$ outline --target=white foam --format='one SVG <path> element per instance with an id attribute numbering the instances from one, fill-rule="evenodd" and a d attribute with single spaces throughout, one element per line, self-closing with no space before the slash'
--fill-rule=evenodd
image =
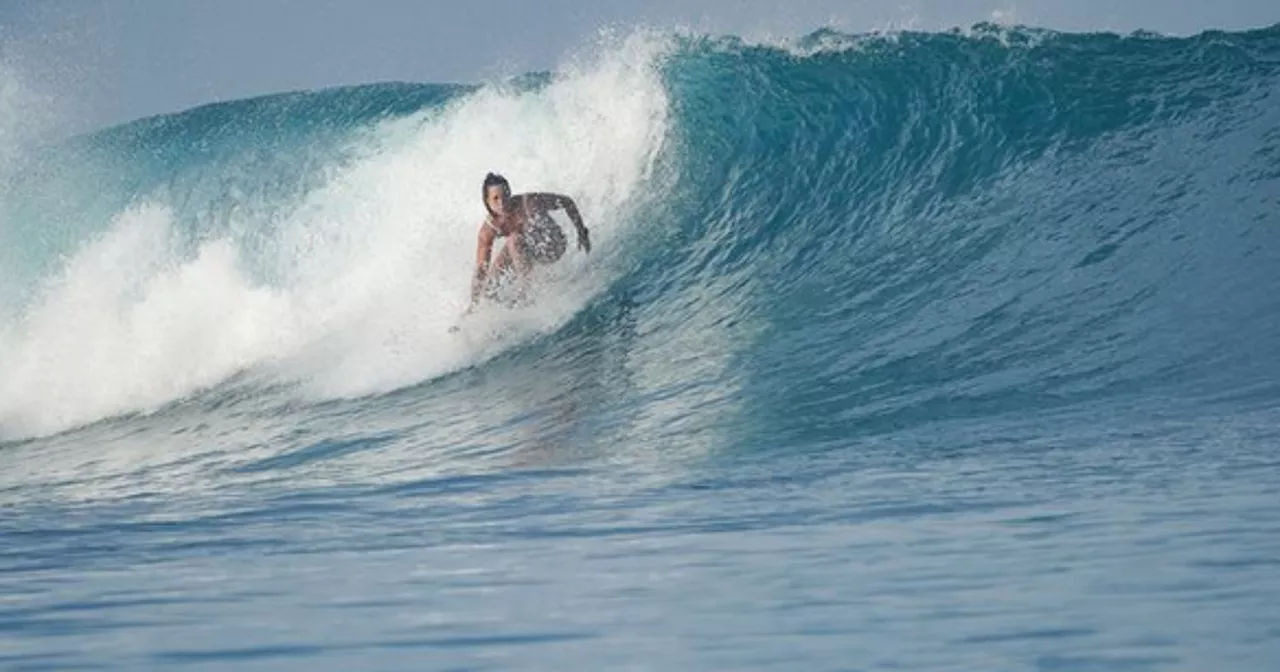
<path id="1" fill-rule="evenodd" d="M 105 236 L 82 249 L 67 265 L 63 273 L 45 286 L 42 299 L 10 334 L 0 353 L 0 422 L 8 435 L 45 433 L 126 411 L 145 411 L 217 381 L 271 352 L 277 341 L 269 327 L 287 308 L 284 298 L 267 289 L 250 286 L 238 270 L 235 249 L 227 240 L 208 243 L 188 262 L 172 263 L 171 215 L 166 208 L 153 206 L 131 210 L 118 216 Z"/>
<path id="2" fill-rule="evenodd" d="M 363 156 L 297 204 L 270 247 L 271 257 L 253 261 L 281 280 L 269 287 L 252 281 L 234 238 L 206 241 L 191 255 L 175 244 L 175 216 L 159 201 L 118 215 L 104 236 L 85 245 L 42 290 L 39 300 L 0 339 L 0 436 L 47 434 L 122 413 L 151 411 L 248 370 L 294 384 L 308 398 L 348 397 L 390 391 L 469 365 L 566 321 L 609 281 L 612 249 L 623 237 L 628 209 L 641 193 L 666 136 L 667 100 L 656 69 L 665 45 L 645 36 L 632 36 L 599 55 L 568 66 L 554 83 L 534 93 L 489 86 L 443 110 L 383 124 L 368 136 Z M 535 307 L 514 311 L 491 310 L 476 314 L 457 335 L 448 332 L 466 305 L 477 227 L 483 215 L 479 183 L 490 170 L 505 173 L 516 191 L 556 191 L 574 196 L 586 218 L 595 248 L 590 259 L 571 248 L 563 262 L 544 278 L 546 289 Z M 254 230 L 253 223 L 240 222 L 231 231 Z"/>

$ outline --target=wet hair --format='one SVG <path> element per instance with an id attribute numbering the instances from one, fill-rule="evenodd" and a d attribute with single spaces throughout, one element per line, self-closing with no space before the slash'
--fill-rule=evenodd
<path id="1" fill-rule="evenodd" d="M 490 187 L 495 186 L 501 186 L 505 196 L 509 197 L 511 194 L 511 188 L 506 178 L 499 174 L 490 172 L 485 177 L 482 188 L 482 201 L 487 211 L 491 214 L 493 214 L 487 201 L 487 195 Z"/>

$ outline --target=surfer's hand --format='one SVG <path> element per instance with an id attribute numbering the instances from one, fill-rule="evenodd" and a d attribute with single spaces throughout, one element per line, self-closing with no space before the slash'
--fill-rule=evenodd
<path id="1" fill-rule="evenodd" d="M 578 230 L 578 247 L 586 253 L 590 252 L 591 245 L 589 237 L 589 230 L 584 226 Z"/>

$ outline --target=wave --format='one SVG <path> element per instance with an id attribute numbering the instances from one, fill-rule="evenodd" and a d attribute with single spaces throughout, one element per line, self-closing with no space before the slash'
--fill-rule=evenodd
<path id="1" fill-rule="evenodd" d="M 837 439 L 854 431 L 1101 402 L 1115 404 L 1247 394 L 1274 397 L 1280 308 L 1274 295 L 1280 141 L 1280 29 L 1186 37 L 1074 35 L 980 25 L 963 33 L 857 36 L 821 31 L 789 45 L 759 45 L 728 37 L 631 35 L 558 72 L 483 86 L 375 85 L 237 101 L 141 121 L 76 139 L 43 152 L 0 188 L 0 257 L 10 289 L 0 340 L 0 437 L 44 435 L 123 413 L 148 413 L 225 384 L 286 388 L 290 396 L 312 401 L 382 393 L 417 384 L 497 356 L 537 358 L 536 343 L 567 343 L 621 328 L 610 316 L 625 308 L 630 336 L 622 357 L 654 365 L 660 385 L 707 385 L 711 397 L 741 410 L 736 430 L 787 440 L 802 434 Z M 446 332 L 465 303 L 481 176 L 491 169 L 506 173 L 517 189 L 562 191 L 580 200 L 598 251 L 563 265 L 534 309 L 490 312 L 461 337 Z"/>

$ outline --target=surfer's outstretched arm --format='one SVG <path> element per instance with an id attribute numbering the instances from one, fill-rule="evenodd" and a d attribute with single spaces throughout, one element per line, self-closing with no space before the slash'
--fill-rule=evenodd
<path id="1" fill-rule="evenodd" d="M 488 278 L 489 262 L 495 237 L 489 227 L 481 225 L 479 235 L 478 233 L 476 260 L 476 264 L 472 280 L 469 310 L 475 307 L 478 302 Z"/>
<path id="2" fill-rule="evenodd" d="M 525 195 L 526 203 L 534 209 L 545 211 L 563 209 L 575 227 L 578 237 L 578 245 L 585 252 L 590 252 L 590 243 L 589 232 L 573 199 L 565 195 L 550 193 L 531 193 Z"/>

